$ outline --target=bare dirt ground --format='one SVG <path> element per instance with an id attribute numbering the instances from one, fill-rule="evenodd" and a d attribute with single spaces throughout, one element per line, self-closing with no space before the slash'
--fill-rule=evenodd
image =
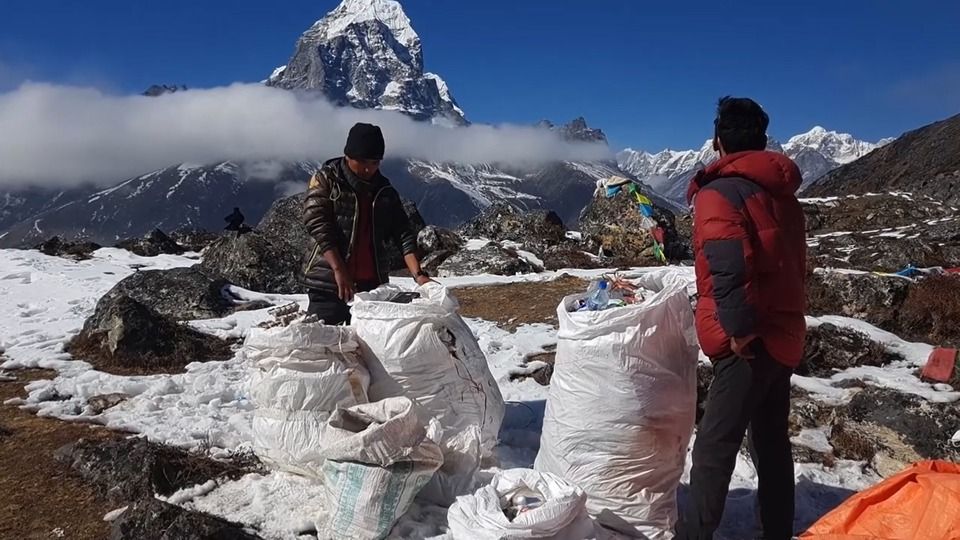
<path id="1" fill-rule="evenodd" d="M 496 322 L 503 328 L 514 330 L 520 325 L 534 323 L 544 323 L 557 326 L 556 308 L 564 296 L 585 291 L 590 282 L 576 277 L 564 276 L 552 281 L 527 283 L 515 283 L 503 285 L 458 288 L 453 290 L 454 296 L 459 300 L 461 307 L 461 315 L 468 317 L 477 317 Z"/>
<path id="2" fill-rule="evenodd" d="M 40 417 L 11 405 L 0 405 L 0 539 L 43 539 L 56 538 L 79 539 L 103 539 L 109 536 L 109 524 L 103 521 L 103 515 L 114 509 L 110 504 L 97 498 L 93 487 L 86 485 L 65 466 L 55 461 L 53 455 L 58 448 L 81 439 L 116 438 L 123 435 L 100 428 L 94 428 L 87 424 L 76 424 Z M 53 372 L 38 370 L 12 372 L 19 380 L 0 384 L 0 403 L 12 398 L 26 396 L 22 386 L 33 380 L 54 377 Z"/>

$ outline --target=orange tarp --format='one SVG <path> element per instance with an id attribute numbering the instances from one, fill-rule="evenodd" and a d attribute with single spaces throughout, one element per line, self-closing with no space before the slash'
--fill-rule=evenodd
<path id="1" fill-rule="evenodd" d="M 820 520 L 801 536 L 801 540 L 960 540 L 960 465 L 942 461 L 923 461 L 873 487 L 853 496 Z"/>

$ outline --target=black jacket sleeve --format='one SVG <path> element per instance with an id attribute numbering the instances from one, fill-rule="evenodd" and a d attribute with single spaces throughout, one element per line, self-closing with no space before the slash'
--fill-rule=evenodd
<path id="1" fill-rule="evenodd" d="M 393 210 L 393 227 L 394 241 L 404 256 L 413 253 L 417 253 L 418 247 L 417 240 L 417 236 L 404 209 L 402 200 L 397 193 Z"/>
<path id="2" fill-rule="evenodd" d="M 331 195 L 334 188 L 333 182 L 321 171 L 314 174 L 310 180 L 306 197 L 303 206 L 302 219 L 307 231 L 316 242 L 321 254 L 332 249 L 337 249 L 337 223 Z"/>

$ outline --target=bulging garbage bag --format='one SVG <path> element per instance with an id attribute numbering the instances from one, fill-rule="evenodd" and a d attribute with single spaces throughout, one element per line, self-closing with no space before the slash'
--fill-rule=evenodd
<path id="1" fill-rule="evenodd" d="M 599 524 L 627 535 L 653 539 L 672 539 L 677 516 L 676 493 L 695 419 L 697 346 L 692 313 L 687 292 L 689 278 L 673 268 L 644 274 L 636 284 L 653 292 L 642 303 L 595 312 L 570 312 L 580 296 L 566 297 L 558 308 L 559 328 L 555 366 L 548 397 L 540 447 L 535 466 L 538 471 L 553 473 L 582 488 L 587 493 L 587 508 Z"/>
<path id="2" fill-rule="evenodd" d="M 496 474 L 490 484 L 480 488 L 475 494 L 458 497 L 448 512 L 449 530 L 455 540 L 506 540 L 548 538 L 555 540 L 582 540 L 594 537 L 594 526 L 585 509 L 585 495 L 581 489 L 552 474 L 526 469 L 508 469 Z M 503 510 L 510 506 L 513 493 L 534 492 L 541 497 L 542 504 L 511 519 Z"/>
<path id="3" fill-rule="evenodd" d="M 501 393 L 474 335 L 458 313 L 459 304 L 444 286 L 431 282 L 415 290 L 421 296 L 407 303 L 390 302 L 404 291 L 396 286 L 387 285 L 370 292 L 358 294 L 352 310 L 352 320 L 363 349 L 364 360 L 371 373 L 370 399 L 377 400 L 394 396 L 408 396 L 438 419 L 443 429 L 444 468 L 437 475 L 437 485 L 428 487 L 423 494 L 430 502 L 449 505 L 457 495 L 471 492 L 474 488 L 473 477 L 482 457 L 490 456 L 496 443 L 505 408 Z"/>
<path id="4" fill-rule="evenodd" d="M 427 417 L 423 410 L 408 398 L 397 397 L 337 410 L 329 418 L 321 448 L 324 464 L 322 468 L 327 517 L 321 538 L 369 540 L 384 538 L 408 509 L 416 496 L 442 464 L 443 457 L 438 443 L 441 429 L 437 420 Z"/>
<path id="5" fill-rule="evenodd" d="M 338 406 L 347 407 L 368 401 L 369 374 L 362 364 L 357 340 L 352 328 L 294 321 L 290 325 L 265 329 L 253 328 L 245 340 L 242 353 L 255 367 L 251 379 L 250 394 L 255 407 L 252 428 L 254 452 L 265 462 L 283 470 L 314 477 L 319 476 L 322 464 L 319 449 L 324 427 L 330 415 Z"/>

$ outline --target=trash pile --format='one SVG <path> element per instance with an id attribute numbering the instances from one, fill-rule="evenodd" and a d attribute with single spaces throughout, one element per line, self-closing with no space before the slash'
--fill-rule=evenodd
<path id="1" fill-rule="evenodd" d="M 454 540 L 495 540 L 519 538 L 550 538 L 560 540 L 579 540 L 595 537 L 595 527 L 585 509 L 586 496 L 581 489 L 555 475 L 526 469 L 510 469 L 498 472 L 491 482 L 471 495 L 460 497 L 448 511 L 449 530 Z"/>
<path id="2" fill-rule="evenodd" d="M 491 481 L 480 486 L 478 471 L 492 465 L 505 405 L 476 337 L 458 314 L 459 304 L 441 284 L 429 283 L 412 292 L 388 285 L 358 295 L 352 310 L 353 326 L 326 326 L 291 304 L 273 310 L 274 320 L 250 331 L 241 352 L 254 370 L 251 381 L 254 450 L 268 465 L 316 480 L 322 487 L 325 511 L 316 519 L 319 538 L 384 539 L 416 500 L 446 507 L 450 533 L 454 539 L 549 538 L 567 540 L 611 537 L 614 531 L 653 539 L 670 538 L 676 517 L 676 493 L 694 420 L 696 344 L 690 340 L 692 323 L 684 279 L 665 270 L 631 283 L 616 276 L 596 282 L 590 294 L 567 297 L 558 308 L 560 326 L 555 375 L 546 410 L 541 446 L 534 469 L 495 470 Z M 598 313 L 588 318 L 571 310 L 586 298 Z"/>
<path id="3" fill-rule="evenodd" d="M 676 491 L 684 468 L 687 447 L 693 431 L 696 409 L 696 373 L 698 350 L 687 292 L 687 280 L 670 268 L 646 274 L 637 280 L 637 288 L 655 292 L 644 302 L 591 314 L 575 312 L 581 295 L 567 296 L 557 310 L 559 326 L 555 364 L 545 411 L 540 448 L 535 464 L 536 471 L 551 473 L 583 489 L 587 496 L 586 510 L 597 519 L 599 525 L 625 535 L 656 540 L 672 539 L 677 517 Z"/>
<path id="4" fill-rule="evenodd" d="M 613 276 L 604 276 L 600 279 L 592 282 L 588 287 L 585 294 L 578 298 L 572 306 L 572 311 L 582 312 L 587 311 L 601 311 L 612 308 L 623 307 L 645 301 L 645 292 L 636 285 L 618 275 Z"/>

